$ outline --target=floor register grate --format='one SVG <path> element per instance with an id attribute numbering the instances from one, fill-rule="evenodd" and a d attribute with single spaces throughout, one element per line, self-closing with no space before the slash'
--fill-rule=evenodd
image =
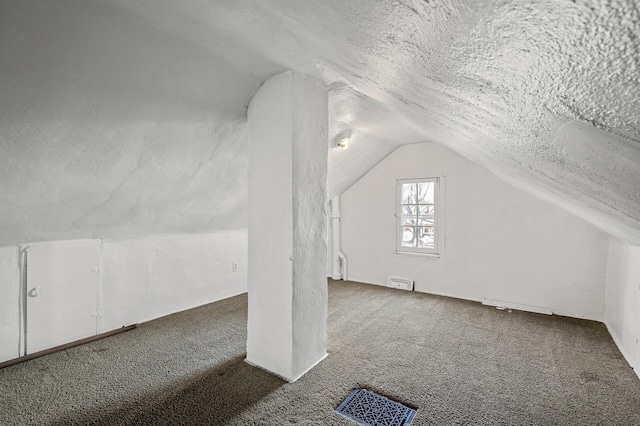
<path id="1" fill-rule="evenodd" d="M 370 391 L 363 389 L 356 389 L 348 396 L 336 410 L 341 415 L 354 421 L 363 426 L 410 426 L 417 411 Z"/>

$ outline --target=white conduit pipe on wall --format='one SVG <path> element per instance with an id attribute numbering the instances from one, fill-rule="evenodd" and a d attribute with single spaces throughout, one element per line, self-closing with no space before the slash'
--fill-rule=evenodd
<path id="1" fill-rule="evenodd" d="M 331 201 L 331 218 L 332 240 L 332 279 L 337 280 L 342 279 L 346 281 L 347 279 L 347 260 L 343 253 L 340 250 L 340 215 L 339 196 L 335 196 Z"/>
<path id="2" fill-rule="evenodd" d="M 28 246 L 19 246 L 19 271 L 20 281 L 19 304 L 19 344 L 18 353 L 19 357 L 26 355 L 27 348 L 26 345 L 26 308 L 27 304 L 26 300 L 27 280 L 27 259 L 28 253 L 31 247 L 27 245 Z"/>
<path id="3" fill-rule="evenodd" d="M 344 254 L 340 251 L 338 251 L 338 256 L 340 257 L 340 261 L 342 268 L 342 279 L 346 281 L 347 279 L 347 260 Z"/>

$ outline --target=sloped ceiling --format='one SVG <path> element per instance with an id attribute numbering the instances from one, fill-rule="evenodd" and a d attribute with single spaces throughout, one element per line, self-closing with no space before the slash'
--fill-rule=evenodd
<path id="1" fill-rule="evenodd" d="M 98 237 L 120 239 L 167 233 L 196 233 L 246 227 L 247 165 L 246 105 L 260 85 L 260 80 L 217 57 L 204 48 L 169 35 L 114 7 L 79 0 L 37 1 L 0 1 L 0 204 L 0 246 L 42 241 Z"/>
<path id="2" fill-rule="evenodd" d="M 261 82 L 289 67 L 325 82 L 330 91 L 330 145 L 346 130 L 353 134 L 349 150 L 330 149 L 330 195 L 341 193 L 400 144 L 430 141 L 440 143 L 519 186 L 586 219 L 624 241 L 640 244 L 640 10 L 635 0 L 518 1 L 398 0 L 135 0 L 58 1 L 55 8 L 42 1 L 0 0 L 4 18 L 0 18 L 0 91 L 4 106 L 0 107 L 0 154 L 3 160 L 2 236 L 0 245 L 31 240 L 93 235 L 123 237 L 162 232 L 196 232 L 243 225 L 237 214 L 244 210 L 244 108 Z M 123 112 L 119 101 L 102 101 L 98 87 L 115 94 L 144 96 L 148 103 L 129 103 Z M 78 166 L 70 176 L 68 157 L 76 156 Z M 35 213 L 44 196 L 50 211 Z M 65 73 L 60 64 L 66 60 L 77 73 Z M 69 107 L 59 112 L 55 103 L 62 98 Z M 33 168 L 25 151 L 41 159 Z M 52 193 L 51 176 L 60 183 L 58 193 Z M 82 183 L 96 174 L 92 191 Z M 60 149 L 69 154 L 63 158 L 49 153 Z M 52 34 L 58 50 L 50 52 Z M 48 58 L 44 65 L 31 56 Z M 158 134 L 164 142 L 155 147 Z M 37 40 L 47 40 L 40 49 Z"/>
<path id="3" fill-rule="evenodd" d="M 330 154 L 330 193 L 340 193 L 399 144 L 428 140 L 437 142 L 494 171 L 513 184 L 526 189 L 586 219 L 624 241 L 640 243 L 640 35 L 640 10 L 636 0 L 515 1 L 403 0 L 329 0 L 317 1 L 273 0 L 226 2 L 161 0 L 162 8 L 173 9 L 163 19 L 153 10 L 158 1 L 144 0 L 135 3 L 120 0 L 121 5 L 168 31 L 218 50 L 216 31 L 220 30 L 269 60 L 312 75 L 318 73 L 332 90 L 332 134 L 334 138 L 347 126 L 355 132 L 349 152 L 333 149 Z M 189 28 L 180 27 L 169 17 L 176 13 L 189 22 Z"/>

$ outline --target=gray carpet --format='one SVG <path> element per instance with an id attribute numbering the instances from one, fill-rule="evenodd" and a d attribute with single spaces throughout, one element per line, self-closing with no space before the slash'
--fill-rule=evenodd
<path id="1" fill-rule="evenodd" d="M 640 382 L 618 351 L 602 323 L 519 312 L 508 313 L 476 303 L 355 283 L 329 282 L 329 357 L 295 384 L 289 384 L 243 362 L 246 336 L 246 296 L 240 296 L 143 324 L 136 330 L 0 370 L 0 425 L 10 425 L 355 425 L 333 411 L 353 388 L 365 387 L 418 409 L 414 425 L 640 425 Z"/>

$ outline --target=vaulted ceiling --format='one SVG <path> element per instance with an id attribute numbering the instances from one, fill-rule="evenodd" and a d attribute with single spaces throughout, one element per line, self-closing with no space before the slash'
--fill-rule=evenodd
<path id="1" fill-rule="evenodd" d="M 330 102 L 330 146 L 342 131 L 352 132 L 349 150 L 330 149 L 330 195 L 340 194 L 400 144 L 435 141 L 496 173 L 509 182 L 570 211 L 624 241 L 640 245 L 640 10 L 636 0 L 542 0 L 534 2 L 491 0 L 307 0 L 96 0 L 92 3 L 75 0 L 60 0 L 54 7 L 43 1 L 0 0 L 0 78 L 0 149 L 3 198 L 0 243 L 90 235 L 124 237 L 163 232 L 195 232 L 242 226 L 246 199 L 245 149 L 240 141 L 245 140 L 244 109 L 261 82 L 288 68 L 302 72 L 327 84 Z M 144 103 L 125 99 L 142 96 Z M 45 204 L 47 212 L 33 212 Z"/>

